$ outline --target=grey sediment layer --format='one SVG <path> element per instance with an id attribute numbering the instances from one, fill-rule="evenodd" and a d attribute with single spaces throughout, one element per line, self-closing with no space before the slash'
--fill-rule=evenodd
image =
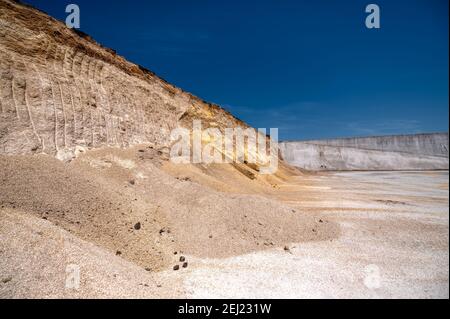
<path id="1" fill-rule="evenodd" d="M 448 133 L 430 133 L 426 134 L 398 135 L 348 138 L 302 141 L 289 141 L 280 143 L 280 149 L 282 156 L 288 163 L 301 168 L 311 170 L 448 170 Z"/>

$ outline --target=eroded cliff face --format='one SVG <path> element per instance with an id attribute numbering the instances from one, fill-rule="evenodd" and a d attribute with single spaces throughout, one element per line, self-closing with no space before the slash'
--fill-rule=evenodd
<path id="1" fill-rule="evenodd" d="M 169 146 L 171 130 L 180 125 L 189 127 L 192 123 L 186 119 L 201 119 L 205 123 L 220 127 L 247 126 L 216 105 L 211 105 L 169 84 L 149 71 L 125 60 L 112 50 L 102 47 L 86 35 L 69 29 L 62 23 L 37 10 L 9 0 L 0 0 L 0 154 L 20 154 L 43 153 L 54 155 L 61 159 L 70 159 L 78 149 L 111 146 L 125 147 L 136 144 L 151 143 L 158 147 Z"/>
<path id="2" fill-rule="evenodd" d="M 309 170 L 337 170 L 341 171 L 358 170 L 448 170 L 449 165 L 448 152 L 448 133 L 433 133 L 427 134 L 399 135 L 347 138 L 338 139 L 280 142 L 280 151 L 283 157 L 289 164 Z"/>

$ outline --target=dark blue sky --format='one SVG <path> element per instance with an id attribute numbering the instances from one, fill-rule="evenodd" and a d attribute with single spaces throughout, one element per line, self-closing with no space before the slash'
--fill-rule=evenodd
<path id="1" fill-rule="evenodd" d="M 27 0 L 26 2 L 61 20 L 65 20 L 65 6 L 70 3 L 79 4 L 81 11 L 81 29 L 102 44 L 113 49 L 131 61 L 145 66 L 170 82 L 204 99 L 221 105 L 243 120 L 256 127 L 279 127 L 281 139 L 301 139 L 443 131 L 448 131 L 449 102 L 448 97 L 448 0 L 378 0 L 256 1 L 183 0 L 139 1 L 73 0 L 69 1 Z M 381 29 L 366 29 L 365 24 L 365 5 L 375 3 L 381 7 Z"/>

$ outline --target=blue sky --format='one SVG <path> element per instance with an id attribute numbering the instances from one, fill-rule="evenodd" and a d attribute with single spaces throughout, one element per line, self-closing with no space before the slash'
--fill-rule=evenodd
<path id="1" fill-rule="evenodd" d="M 79 4 L 81 11 L 81 30 L 89 34 L 100 43 L 115 50 L 129 60 L 144 66 L 170 82 L 204 99 L 221 105 L 238 117 L 255 127 L 278 127 L 281 140 L 448 131 L 449 102 L 448 97 L 448 0 L 328 0 L 306 1 L 296 0 L 272 1 L 164 0 L 140 1 L 73 0 L 69 1 L 27 0 L 26 2 L 61 20 L 66 19 L 65 6 L 70 3 Z M 375 3 L 381 7 L 381 29 L 367 29 L 365 25 L 365 5 Z"/>

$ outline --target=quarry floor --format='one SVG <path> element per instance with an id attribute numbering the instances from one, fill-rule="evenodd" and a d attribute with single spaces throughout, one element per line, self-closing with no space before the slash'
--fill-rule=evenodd
<path id="1" fill-rule="evenodd" d="M 334 172 L 310 174 L 295 177 L 264 196 L 317 219 L 321 223 L 337 224 L 340 230 L 331 236 L 280 245 L 276 243 L 271 246 L 218 257 L 184 253 L 190 266 L 174 272 L 170 266 L 158 271 L 147 271 L 142 267 L 90 241 L 82 239 L 70 227 L 62 228 L 58 224 L 14 206 L 0 208 L 0 297 L 5 298 L 65 298 L 263 298 L 449 298 L 449 214 L 448 171 L 425 172 Z M 67 287 L 68 269 L 61 265 L 77 264 L 82 267 L 80 287 Z M 227 237 L 223 244 L 234 246 Z M 223 203 L 217 199 L 217 207 Z"/>
<path id="2" fill-rule="evenodd" d="M 291 244 L 288 252 L 281 248 L 220 260 L 201 260 L 200 266 L 189 271 L 183 279 L 188 296 L 196 298 L 216 297 L 225 298 L 247 297 L 256 298 L 449 298 L 449 251 L 448 244 L 449 222 L 448 191 L 449 172 L 344 172 L 340 173 L 323 173 L 310 177 L 315 184 L 305 191 L 305 186 L 298 187 L 295 182 L 284 187 L 278 196 L 292 206 L 312 213 L 318 212 L 341 225 L 341 234 L 336 240 Z M 309 200 L 296 201 L 296 192 L 302 192 L 301 198 L 311 196 Z"/>

